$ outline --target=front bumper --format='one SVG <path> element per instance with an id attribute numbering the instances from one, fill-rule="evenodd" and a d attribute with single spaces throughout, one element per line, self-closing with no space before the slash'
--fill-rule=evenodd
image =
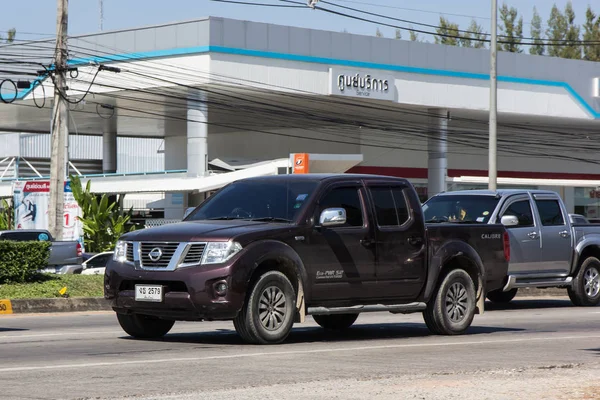
<path id="1" fill-rule="evenodd" d="M 154 316 L 167 319 L 195 321 L 202 320 L 227 320 L 232 319 L 236 316 L 243 305 L 245 296 L 245 275 L 241 266 L 236 264 L 199 266 L 177 269 L 173 271 L 150 271 L 137 268 L 130 264 L 111 261 L 107 265 L 104 277 L 104 297 L 109 299 L 114 310 L 119 313 L 136 313 Z M 135 300 L 135 284 L 144 284 L 161 285 L 164 289 L 163 302 L 144 302 Z M 228 287 L 226 293 L 221 296 L 216 293 L 215 285 L 222 282 L 226 282 Z"/>

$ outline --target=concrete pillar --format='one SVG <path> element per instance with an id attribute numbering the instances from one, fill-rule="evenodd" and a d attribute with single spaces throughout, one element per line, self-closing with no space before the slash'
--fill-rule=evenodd
<path id="1" fill-rule="evenodd" d="M 113 173 L 117 172 L 117 136 L 116 117 L 113 116 L 105 121 L 103 132 L 103 173 Z"/>
<path id="2" fill-rule="evenodd" d="M 206 95 L 200 91 L 200 93 L 194 92 L 188 100 L 187 121 L 187 165 L 188 175 L 193 176 L 206 176 L 208 169 L 208 148 L 207 144 L 208 130 L 208 115 L 206 101 Z"/>
<path id="3" fill-rule="evenodd" d="M 185 170 L 187 166 L 186 143 L 185 128 L 178 129 L 174 125 L 167 134 L 170 135 L 165 137 L 165 170 L 173 171 L 180 170 Z M 185 193 L 167 193 L 165 196 L 164 219 L 182 219 L 187 201 Z"/>
<path id="4" fill-rule="evenodd" d="M 447 190 L 447 134 L 449 114 L 447 110 L 439 109 L 428 109 L 429 116 L 428 119 L 428 198 L 434 195 Z"/>

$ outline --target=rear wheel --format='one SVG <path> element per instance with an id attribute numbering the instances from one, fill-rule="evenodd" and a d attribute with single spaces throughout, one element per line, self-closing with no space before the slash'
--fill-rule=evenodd
<path id="1" fill-rule="evenodd" d="M 121 314 L 117 313 L 117 318 L 120 325 L 125 332 L 134 338 L 149 339 L 159 338 L 162 337 L 168 333 L 174 325 L 175 321 L 166 320 L 139 314 Z"/>
<path id="2" fill-rule="evenodd" d="M 600 303 L 600 260 L 594 257 L 588 257 L 582 264 L 578 273 L 573 280 L 572 287 L 568 288 L 568 295 L 575 306 L 594 306 Z"/>
<path id="3" fill-rule="evenodd" d="M 430 331 L 435 334 L 448 335 L 457 335 L 465 332 L 471 324 L 475 313 L 476 299 L 475 286 L 472 279 L 467 272 L 461 269 L 456 269 L 448 272 L 443 278 L 429 302 L 426 309 L 423 313 L 425 322 Z"/>
<path id="4" fill-rule="evenodd" d="M 259 344 L 275 344 L 284 341 L 291 331 L 296 307 L 296 298 L 294 289 L 288 278 L 282 273 L 278 271 L 269 271 L 259 277 L 252 288 L 248 299 L 234 321 L 234 326 L 239 335 L 245 342 Z"/>
<path id="5" fill-rule="evenodd" d="M 504 304 L 508 303 L 513 300 L 517 293 L 518 289 L 519 288 L 515 288 L 503 293 L 502 289 L 491 291 L 487 294 L 487 297 L 491 302 Z"/>
<path id="6" fill-rule="evenodd" d="M 331 315 L 313 315 L 313 318 L 317 324 L 326 329 L 333 330 L 341 330 L 346 329 L 353 325 L 357 318 L 358 318 L 358 314 L 335 314 Z"/>

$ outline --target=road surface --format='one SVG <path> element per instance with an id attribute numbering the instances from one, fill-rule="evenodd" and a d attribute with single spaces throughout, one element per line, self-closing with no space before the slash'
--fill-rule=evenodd
<path id="1" fill-rule="evenodd" d="M 297 325 L 286 344 L 271 346 L 242 345 L 230 322 L 177 323 L 170 334 L 158 341 L 134 341 L 121 331 L 112 312 L 0 316 L 0 399 L 119 399 L 126 398 L 167 400 L 192 399 L 492 399 L 585 399 L 600 398 L 600 307 L 576 308 L 567 300 L 547 299 L 543 300 L 517 300 L 509 306 L 489 307 L 485 314 L 476 316 L 468 335 L 450 337 L 430 336 L 419 314 L 405 316 L 386 313 L 362 314 L 353 328 L 345 333 L 330 333 L 321 329 L 309 318 L 306 324 Z"/>

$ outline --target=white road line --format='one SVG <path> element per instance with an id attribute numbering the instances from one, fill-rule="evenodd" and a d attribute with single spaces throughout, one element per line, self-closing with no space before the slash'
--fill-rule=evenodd
<path id="1" fill-rule="evenodd" d="M 122 333 L 122 331 L 113 331 L 67 331 L 60 333 L 33 334 L 26 334 L 20 335 L 22 334 L 4 335 L 0 336 L 0 339 L 7 339 L 5 338 L 14 339 L 28 338 L 45 337 L 62 336 L 79 335 L 102 334 L 115 334 Z"/>
<path id="2" fill-rule="evenodd" d="M 600 335 L 592 335 L 590 336 L 577 336 L 555 337 L 511 339 L 504 339 L 480 341 L 447 342 L 437 343 L 420 343 L 391 345 L 369 346 L 328 349 L 300 350 L 249 353 L 243 354 L 198 357 L 176 358 L 125 361 L 115 362 L 104 362 L 37 366 L 23 367 L 0 368 L 0 373 L 11 372 L 33 371 L 46 370 L 57 370 L 75 368 L 84 368 L 108 366 L 119 366 L 139 364 L 150 364 L 180 362 L 193 362 L 213 360 L 244 358 L 304 354 L 327 353 L 373 350 L 409 348 L 478 345 L 499 344 L 523 342 L 550 341 L 581 339 L 599 339 Z"/>

